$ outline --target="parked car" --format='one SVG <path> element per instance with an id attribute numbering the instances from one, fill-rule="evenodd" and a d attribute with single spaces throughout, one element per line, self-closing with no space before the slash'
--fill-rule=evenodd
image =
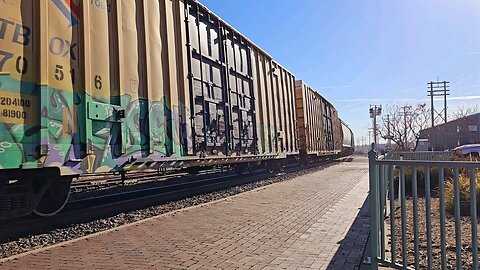
<path id="1" fill-rule="evenodd" d="M 461 156 L 466 156 L 479 157 L 480 155 L 480 144 L 469 144 L 471 145 L 466 145 L 460 146 L 454 149 L 455 154 Z"/>

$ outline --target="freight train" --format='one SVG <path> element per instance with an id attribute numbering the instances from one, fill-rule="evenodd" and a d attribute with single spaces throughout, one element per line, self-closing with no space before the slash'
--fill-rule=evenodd
<path id="1" fill-rule="evenodd" d="M 277 62 L 266 52 L 200 3 L 193 0 L 130 0 L 126 1 L 6 0 L 0 2 L 0 187 L 0 221 L 34 213 L 41 216 L 55 215 L 66 204 L 72 179 L 81 175 L 163 168 L 192 171 L 219 165 L 231 165 L 239 174 L 253 166 L 264 166 L 271 170 L 277 169 L 287 162 L 301 162 L 350 155 L 353 151 L 353 133 L 340 119 L 334 106 Z"/>

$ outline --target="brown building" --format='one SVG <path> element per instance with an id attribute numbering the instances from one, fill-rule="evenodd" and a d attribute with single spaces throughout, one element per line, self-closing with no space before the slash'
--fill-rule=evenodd
<path id="1" fill-rule="evenodd" d="M 450 121 L 444 124 L 437 125 L 436 127 L 423 130 L 420 133 L 419 139 L 417 142 L 416 151 L 428 151 L 426 150 L 442 151 L 452 149 L 462 145 L 471 144 L 480 144 L 480 113 Z"/>

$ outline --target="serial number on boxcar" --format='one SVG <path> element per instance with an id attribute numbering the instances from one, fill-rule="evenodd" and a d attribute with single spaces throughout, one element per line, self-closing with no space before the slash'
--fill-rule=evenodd
<path id="1" fill-rule="evenodd" d="M 0 97 L 0 105 L 9 106 L 25 107 L 28 108 L 31 106 L 30 100 L 19 98 Z"/>
<path id="2" fill-rule="evenodd" d="M 1 115 L 6 118 L 27 119 L 27 114 L 25 111 L 21 111 L 8 109 L 4 109 Z"/>

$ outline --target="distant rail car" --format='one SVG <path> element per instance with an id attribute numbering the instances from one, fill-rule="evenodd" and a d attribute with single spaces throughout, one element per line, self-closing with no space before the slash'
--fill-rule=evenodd
<path id="1" fill-rule="evenodd" d="M 34 213 L 43 216 L 55 215 L 66 204 L 72 179 L 79 175 L 119 171 L 166 168 L 195 171 L 200 168 L 230 164 L 240 173 L 250 166 L 265 166 L 271 170 L 286 160 L 300 160 L 301 153 L 326 157 L 337 157 L 353 152 L 353 136 L 346 130 L 333 106 L 311 89 L 296 90 L 295 76 L 275 61 L 270 55 L 201 4 L 192 0 L 106 1 L 29 0 L 31 1 L 0 1 L 0 53 L 3 57 L 0 61 L 0 221 Z"/>

